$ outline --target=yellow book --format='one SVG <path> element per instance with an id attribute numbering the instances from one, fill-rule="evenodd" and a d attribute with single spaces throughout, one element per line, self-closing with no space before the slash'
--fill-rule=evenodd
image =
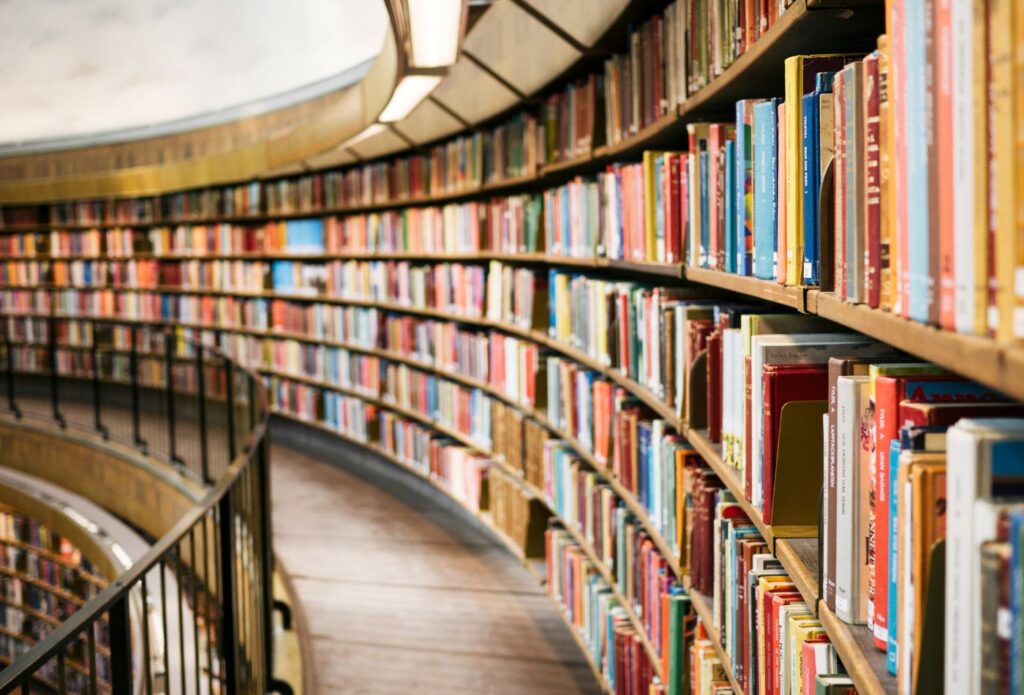
<path id="1" fill-rule="evenodd" d="M 990 307 L 989 328 L 999 340 L 1010 340 L 1013 336 L 1012 318 L 1015 308 L 1014 277 L 1017 263 L 1016 212 L 1017 173 L 1014 112 L 1014 47 L 1013 37 L 1014 15 L 1017 11 L 1015 0 L 989 0 L 989 62 L 991 131 L 995 147 L 991 162 L 994 180 L 990 198 L 994 206 L 990 220 L 994 224 L 995 238 L 995 277 L 994 292 L 991 296 L 995 306 Z"/>
<path id="2" fill-rule="evenodd" d="M 656 174 L 657 158 L 665 153 L 659 151 L 648 150 L 643 152 L 644 222 L 647 258 L 641 260 L 654 261 L 659 258 L 658 242 L 659 236 L 657 221 L 657 195 L 656 184 L 657 178 Z M 660 236 L 664 240 L 663 231 Z"/>
<path id="3" fill-rule="evenodd" d="M 802 98 L 804 94 L 813 91 L 815 75 L 820 72 L 837 70 L 854 57 L 841 54 L 823 54 L 819 55 L 791 56 L 785 60 L 785 123 L 779 126 L 785 129 L 785 163 L 786 257 L 778 261 L 786 264 L 786 285 L 802 285 L 804 249 L 803 180 L 803 129 Z"/>
<path id="4" fill-rule="evenodd" d="M 1024 173 L 1018 172 L 1015 184 L 1016 196 L 1016 223 L 1013 236 L 1016 254 L 1013 287 L 1014 306 L 1011 320 L 1013 339 L 1024 340 Z M 1019 167 L 1024 160 L 1024 106 L 1024 9 L 1018 5 L 1015 10 L 1014 23 L 1015 40 L 1014 51 L 1014 83 L 1015 93 L 1014 102 L 1016 125 L 1015 160 Z"/>
<path id="5" fill-rule="evenodd" d="M 806 693 L 803 687 L 803 674 L 804 670 L 803 653 L 803 644 L 807 641 L 821 637 L 829 636 L 817 619 L 799 619 L 792 626 L 790 632 L 790 643 L 789 648 L 793 656 L 792 663 L 793 668 L 790 676 L 791 692 L 801 695 L 814 695 L 814 693 Z"/>

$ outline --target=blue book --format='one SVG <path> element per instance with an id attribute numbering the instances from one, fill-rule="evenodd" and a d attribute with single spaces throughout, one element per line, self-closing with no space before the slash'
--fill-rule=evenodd
<path id="1" fill-rule="evenodd" d="M 754 105 L 753 125 L 754 135 L 754 251 L 753 270 L 756 277 L 773 281 L 776 276 L 775 266 L 777 250 L 777 111 L 780 99 L 774 98 Z"/>
<path id="2" fill-rule="evenodd" d="M 557 336 L 556 324 L 557 316 L 557 303 L 556 298 L 557 294 L 556 287 L 556 279 L 559 273 L 554 269 L 550 269 L 548 281 L 549 303 L 549 336 L 553 338 Z M 557 382 L 556 378 L 554 381 Z"/>
<path id="3" fill-rule="evenodd" d="M 290 261 L 273 261 L 271 264 L 271 272 L 272 286 L 274 290 L 287 290 L 294 289 L 294 284 L 293 263 Z"/>
<path id="4" fill-rule="evenodd" d="M 290 253 L 313 253 L 325 251 L 323 232 L 323 219 L 298 219 L 286 221 L 286 251 Z"/>
<path id="5" fill-rule="evenodd" d="M 802 96 L 802 126 L 803 190 L 804 252 L 802 282 L 809 285 L 819 285 L 819 259 L 818 198 L 820 189 L 818 108 L 820 94 L 816 92 Z"/>
<path id="6" fill-rule="evenodd" d="M 736 240 L 735 249 L 736 259 L 734 272 L 747 276 L 751 275 L 753 263 L 754 169 L 753 149 L 754 145 L 753 132 L 753 108 L 760 100 L 741 100 L 736 103 L 736 135 L 734 172 L 735 180 L 735 197 Z"/>
<path id="7" fill-rule="evenodd" d="M 932 302 L 931 289 L 929 236 L 930 216 L 929 182 L 932 163 L 929 159 L 930 123 L 930 109 L 932 97 L 929 91 L 930 80 L 923 79 L 927 73 L 929 56 L 927 39 L 931 18 L 926 10 L 931 5 L 925 0 L 906 0 L 904 12 L 904 42 L 906 74 L 921 77 L 907 80 L 904 104 L 906 115 L 907 198 L 908 270 L 909 317 L 915 321 L 928 322 Z"/>
<path id="8" fill-rule="evenodd" d="M 638 427 L 638 476 L 637 487 L 641 505 L 648 509 L 651 498 L 649 487 L 651 483 L 650 467 L 652 427 L 650 422 L 641 422 Z"/>
<path id="9" fill-rule="evenodd" d="M 1024 647 L 1024 590 L 1024 531 L 1024 512 L 1019 511 L 1010 513 L 1010 528 L 1009 541 L 1011 545 L 1010 588 L 1010 606 L 1013 629 L 1011 636 L 1010 655 L 1010 692 L 1024 692 L 1024 673 L 1021 668 L 1021 658 Z"/>
<path id="10" fill-rule="evenodd" d="M 899 594 L 898 551 L 899 536 L 898 505 L 901 492 L 898 488 L 899 458 L 902 451 L 901 437 L 891 439 L 889 457 L 889 519 L 889 538 L 887 644 L 886 655 L 888 673 L 896 675 L 898 659 L 897 651 Z"/>
<path id="11" fill-rule="evenodd" d="M 725 272 L 737 273 L 737 256 L 736 249 L 738 244 L 737 233 L 738 229 L 737 222 L 736 207 L 737 197 L 728 193 L 736 190 L 736 157 L 735 153 L 736 145 L 735 141 L 727 140 L 725 144 L 725 198 L 724 202 L 725 214 Z"/>
<path id="12" fill-rule="evenodd" d="M 700 220 L 701 220 L 699 249 L 700 267 L 705 268 L 709 267 L 709 246 L 710 231 L 709 208 L 709 155 L 706 149 L 699 152 L 700 202 Z"/>

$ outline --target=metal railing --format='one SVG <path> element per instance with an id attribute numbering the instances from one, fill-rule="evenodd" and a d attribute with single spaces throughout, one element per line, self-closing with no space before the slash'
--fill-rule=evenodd
<path id="1" fill-rule="evenodd" d="M 266 397 L 258 376 L 235 365 L 216 348 L 219 334 L 84 320 L 30 317 L 3 318 L 0 413 L 19 420 L 45 420 L 64 430 L 79 430 L 162 460 L 206 487 L 200 500 L 117 579 L 32 646 L 26 646 L 0 674 L 0 692 L 158 693 L 265 693 L 272 688 L 272 564 Z"/>

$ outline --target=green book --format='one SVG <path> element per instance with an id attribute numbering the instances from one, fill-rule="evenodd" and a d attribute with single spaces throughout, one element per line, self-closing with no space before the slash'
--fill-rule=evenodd
<path id="1" fill-rule="evenodd" d="M 689 649 L 686 643 L 685 628 L 685 616 L 691 609 L 690 597 L 682 591 L 670 596 L 670 616 L 669 620 L 670 640 L 669 668 L 667 676 L 667 695 L 688 695 L 690 680 Z"/>
<path id="2" fill-rule="evenodd" d="M 816 676 L 815 695 L 854 695 L 856 692 L 852 678 L 845 674 L 829 674 Z"/>

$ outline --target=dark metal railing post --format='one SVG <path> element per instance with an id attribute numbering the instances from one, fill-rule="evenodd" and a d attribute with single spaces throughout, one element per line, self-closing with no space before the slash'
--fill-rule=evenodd
<path id="1" fill-rule="evenodd" d="M 222 610 L 220 645 L 224 661 L 224 680 L 227 694 L 232 695 L 238 692 L 238 643 L 236 633 L 237 612 L 235 598 L 234 524 L 232 498 L 232 490 L 227 490 L 218 504 L 218 525 L 221 573 L 221 598 Z"/>
<path id="2" fill-rule="evenodd" d="M 48 322 L 50 382 L 50 393 L 53 419 L 59 424 L 62 429 L 66 429 L 67 425 L 66 421 L 60 411 L 59 400 L 58 373 L 57 346 L 55 323 L 51 317 Z"/>
<path id="3" fill-rule="evenodd" d="M 16 403 L 14 380 L 14 359 L 13 344 L 11 339 L 9 322 L 13 319 L 7 318 L 4 322 L 4 331 L 6 354 L 6 381 L 8 405 L 10 409 L 17 419 L 21 420 L 22 414 Z"/>
<path id="4" fill-rule="evenodd" d="M 171 463 L 184 466 L 184 462 L 177 454 L 175 396 L 174 391 L 174 376 L 173 372 L 175 348 L 174 341 L 175 337 L 172 330 L 168 330 L 165 334 L 165 368 L 168 436 L 169 446 L 169 458 Z"/>
<path id="5" fill-rule="evenodd" d="M 148 444 L 141 436 L 140 409 L 140 399 L 138 375 L 137 326 L 129 326 L 130 338 L 131 336 L 129 357 L 133 438 L 134 444 L 145 452 L 148 448 Z"/>
<path id="6" fill-rule="evenodd" d="M 212 483 L 209 472 L 208 437 L 206 415 L 206 401 L 204 353 L 204 345 L 198 341 L 195 346 L 196 354 L 198 413 L 200 436 L 200 452 L 202 480 L 208 484 Z"/>
<path id="7" fill-rule="evenodd" d="M 237 448 L 235 426 L 235 400 L 233 372 L 233 364 L 231 360 L 225 358 L 226 392 L 227 420 L 229 453 L 229 462 L 233 462 L 237 454 Z"/>
<path id="8" fill-rule="evenodd" d="M 94 425 L 96 430 L 105 439 L 109 439 L 109 432 L 102 422 L 101 391 L 101 368 L 99 358 L 99 352 L 96 340 L 97 335 L 95 321 L 91 324 L 91 332 L 90 341 L 91 345 L 92 375 L 92 386 L 94 413 Z"/>
<path id="9" fill-rule="evenodd" d="M 130 594 L 126 589 L 114 604 L 109 608 L 109 645 L 111 665 L 111 689 L 113 693 L 132 693 L 132 685 L 131 628 L 128 602 Z M 91 625 L 89 631 L 95 628 Z"/>
<path id="10" fill-rule="evenodd" d="M 264 594 L 263 619 L 263 632 L 265 643 L 265 665 L 267 682 L 272 682 L 274 670 L 273 648 L 274 644 L 273 619 L 274 605 L 273 588 L 273 576 L 274 564 L 272 532 L 270 463 L 268 442 L 269 432 L 265 432 L 257 446 L 255 463 L 258 476 L 259 489 L 258 512 L 261 518 L 261 549 L 263 557 L 259 558 L 261 564 Z"/>
<path id="11" fill-rule="evenodd" d="M 256 390 L 255 379 L 247 373 L 245 377 L 248 387 L 248 391 L 247 395 L 249 408 L 249 433 L 251 434 L 255 430 L 257 421 L 256 400 Z"/>

